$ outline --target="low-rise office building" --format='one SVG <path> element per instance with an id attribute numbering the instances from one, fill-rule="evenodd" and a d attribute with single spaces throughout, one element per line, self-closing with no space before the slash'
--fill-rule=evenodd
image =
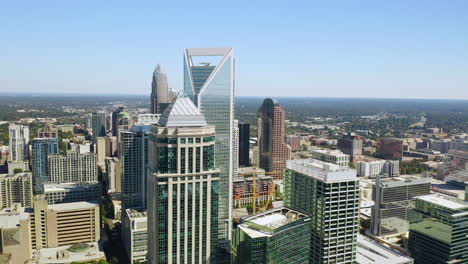
<path id="1" fill-rule="evenodd" d="M 233 180 L 233 191 L 234 207 L 239 207 L 250 204 L 253 204 L 254 192 L 254 177 L 246 177 L 244 178 L 240 178 Z M 255 183 L 255 187 L 256 191 L 255 196 L 256 204 L 262 204 L 268 202 L 269 200 L 274 201 L 275 199 L 275 185 L 272 176 L 256 176 Z"/>
<path id="2" fill-rule="evenodd" d="M 394 177 L 399 175 L 399 160 L 385 160 L 368 157 L 364 157 L 366 158 L 361 158 L 355 162 L 356 172 L 357 170 L 357 176 L 362 177 L 367 177 L 374 178 L 378 175 L 384 174 L 390 177 Z"/>

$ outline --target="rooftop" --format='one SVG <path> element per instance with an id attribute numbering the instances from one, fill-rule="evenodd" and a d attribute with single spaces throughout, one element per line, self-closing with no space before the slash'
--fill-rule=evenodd
<path id="1" fill-rule="evenodd" d="M 0 178 L 6 178 L 23 177 L 31 177 L 31 172 L 27 172 L 23 173 L 9 174 L 0 174 Z"/>
<path id="2" fill-rule="evenodd" d="M 77 244 L 70 246 L 64 246 L 53 248 L 45 248 L 38 250 L 39 259 L 38 264 L 54 264 L 86 262 L 90 261 L 95 260 L 105 259 L 105 255 L 103 250 L 101 246 L 96 242 L 92 243 L 88 243 L 80 244 L 80 247 L 77 251 Z"/>
<path id="3" fill-rule="evenodd" d="M 356 170 L 346 167 L 313 159 L 302 159 L 298 160 L 287 160 L 287 168 L 297 172 L 317 179 L 326 182 L 337 182 L 346 181 L 357 180 Z"/>
<path id="4" fill-rule="evenodd" d="M 441 194 L 429 194 L 431 195 L 418 196 L 417 199 L 421 200 L 450 209 L 455 210 L 460 210 L 468 208 L 468 202 L 445 195 Z"/>
<path id="5" fill-rule="evenodd" d="M 317 148 L 313 148 L 309 150 L 312 152 L 328 155 L 340 157 L 349 157 L 349 155 L 345 154 L 341 151 L 340 150 L 324 149 Z"/>
<path id="6" fill-rule="evenodd" d="M 310 216 L 299 212 L 286 207 L 282 207 L 273 209 L 244 218 L 240 226 L 244 232 L 253 238 L 271 236 L 275 231 L 275 230 L 288 224 L 296 221 Z"/>
<path id="7" fill-rule="evenodd" d="M 58 204 L 48 205 L 48 209 L 54 211 L 72 210 L 83 209 L 89 209 L 94 208 L 98 206 L 98 204 L 93 202 L 73 202 L 71 203 L 64 203 Z"/>
<path id="8" fill-rule="evenodd" d="M 44 192 L 66 191 L 69 190 L 84 188 L 90 188 L 95 187 L 100 184 L 98 183 L 63 183 L 59 184 L 43 184 Z"/>
<path id="9" fill-rule="evenodd" d="M 362 264 L 408 264 L 413 263 L 412 259 L 403 255 L 396 251 L 386 247 L 383 245 L 363 235 L 358 234 L 357 239 L 357 263 Z"/>
<path id="10" fill-rule="evenodd" d="M 421 233 L 427 236 L 429 236 L 435 239 L 440 240 L 447 243 L 450 243 L 452 239 L 452 229 L 449 225 L 439 222 L 432 218 L 425 218 L 424 220 L 410 225 L 410 232 L 413 231 Z"/>
<path id="11" fill-rule="evenodd" d="M 26 212 L 25 208 L 20 206 L 20 204 L 16 204 L 11 208 L 5 208 L 0 211 L 0 228 L 14 228 L 19 226 L 21 220 L 27 220 L 29 217 L 29 213 Z"/>
<path id="12" fill-rule="evenodd" d="M 147 211 L 143 211 L 134 209 L 126 209 L 126 213 L 130 219 L 143 218 L 147 218 Z"/>

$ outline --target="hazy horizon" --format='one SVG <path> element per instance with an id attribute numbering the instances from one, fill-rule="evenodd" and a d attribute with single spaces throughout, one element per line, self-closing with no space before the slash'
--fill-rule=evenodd
<path id="1" fill-rule="evenodd" d="M 447 2 L 436 1 L 414 2 L 401 0 L 382 2 L 367 0 L 357 3 L 348 1 L 280 3 L 265 1 L 252 2 L 242 0 L 232 3 L 209 1 L 188 2 L 182 6 L 175 2 L 115 2 L 111 5 L 103 2 L 88 1 L 72 2 L 5 2 L 0 12 L 2 42 L 0 72 L 0 92 L 60 92 L 93 94 L 106 93 L 122 93 L 149 94 L 152 72 L 156 64 L 163 64 L 167 72 L 170 86 L 179 91 L 183 86 L 183 49 L 195 47 L 234 47 L 236 62 L 236 95 L 273 97 L 290 96 L 362 98 L 468 99 L 468 26 L 468 1 L 458 0 Z"/>

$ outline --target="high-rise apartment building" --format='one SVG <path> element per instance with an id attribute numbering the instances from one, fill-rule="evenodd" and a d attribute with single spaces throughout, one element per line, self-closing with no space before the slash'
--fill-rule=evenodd
<path id="1" fill-rule="evenodd" d="M 373 199 L 376 205 L 372 208 L 371 227 L 371 233 L 377 236 L 385 236 L 399 234 L 408 232 L 409 225 L 415 218 L 414 206 L 415 204 L 415 197 L 422 195 L 430 194 L 431 188 L 430 178 L 425 177 L 421 175 L 402 175 L 402 176 L 390 178 L 381 178 L 377 175 L 373 188 Z"/>
<path id="2" fill-rule="evenodd" d="M 147 259 L 148 245 L 147 214 L 146 210 L 127 209 L 125 215 L 123 222 L 124 229 L 129 231 L 125 233 L 124 242 L 124 246 L 127 252 L 128 258 L 129 256 L 130 263 L 136 263 L 137 261 L 140 263 L 146 263 Z"/>
<path id="3" fill-rule="evenodd" d="M 107 144 L 106 137 L 97 137 L 96 140 L 94 147 L 94 152 L 96 155 L 97 161 L 97 165 L 101 168 L 103 168 L 105 165 L 105 161 L 107 148 Z"/>
<path id="4" fill-rule="evenodd" d="M 65 154 L 67 155 L 53 154 L 48 155 L 48 181 L 52 183 L 66 183 L 70 182 L 79 183 L 94 183 L 98 182 L 97 159 L 96 154 L 92 153 L 79 154 L 78 152 L 70 151 Z"/>
<path id="5" fill-rule="evenodd" d="M 273 263 L 278 264 L 298 264 L 309 263 L 311 243 L 311 216 L 285 207 L 281 207 L 263 212 L 249 217 L 243 218 L 242 222 L 235 231 L 232 244 L 232 264 L 254 263 L 263 264 Z"/>
<path id="6" fill-rule="evenodd" d="M 216 135 L 214 126 L 208 125 L 204 117 L 190 99 L 179 97 L 175 102 L 170 104 L 161 118 L 158 125 L 154 128 L 150 143 L 150 161 L 149 168 L 153 173 L 148 176 L 148 259 L 150 264 L 167 263 L 213 263 L 217 256 L 216 251 L 218 244 L 218 211 L 220 191 L 219 184 L 219 170 L 215 168 L 215 141 Z"/>
<path id="7" fill-rule="evenodd" d="M 29 126 L 17 125 L 13 123 L 9 123 L 9 144 L 10 148 L 9 153 L 9 161 L 20 161 L 25 160 L 29 158 Z"/>
<path id="8" fill-rule="evenodd" d="M 233 174 L 232 170 L 233 150 L 234 88 L 234 50 L 231 48 L 191 48 L 185 50 L 184 67 L 184 93 L 189 96 L 204 116 L 209 125 L 215 126 L 216 134 L 216 166 L 221 171 L 219 175 L 220 181 L 219 228 L 219 234 L 221 239 L 228 239 L 231 235 L 231 230 L 232 186 Z M 229 246 L 226 242 L 225 249 L 229 250 Z"/>
<path id="9" fill-rule="evenodd" d="M 153 73 L 152 79 L 151 106 L 151 114 L 162 114 L 171 101 L 170 98 L 170 94 L 168 84 L 167 74 L 163 69 L 162 65 L 158 64 L 155 69 Z"/>
<path id="10" fill-rule="evenodd" d="M 92 119 L 91 117 L 92 122 L 93 138 L 93 143 L 96 143 L 97 139 L 97 137 L 102 137 L 106 136 L 107 128 L 107 116 L 105 112 L 94 112 L 96 113 L 92 113 Z"/>
<path id="11" fill-rule="evenodd" d="M 249 155 L 250 147 L 250 125 L 246 123 L 239 123 L 238 127 L 239 131 L 239 161 L 239 166 L 250 166 L 250 153 Z"/>
<path id="12" fill-rule="evenodd" d="M 392 138 L 381 138 L 380 141 L 380 154 L 384 159 L 397 160 L 401 159 L 403 156 L 403 141 L 402 139 Z"/>
<path id="13" fill-rule="evenodd" d="M 338 140 L 337 147 L 345 154 L 349 155 L 353 161 L 357 158 L 362 155 L 362 144 L 363 142 L 360 136 L 356 135 L 352 133 L 348 133 L 350 134 L 344 136 Z"/>
<path id="14" fill-rule="evenodd" d="M 428 263 L 435 264 L 458 263 L 468 263 L 468 202 L 444 195 L 440 194 L 431 194 L 428 195 L 416 197 L 416 205 L 415 209 L 418 214 L 418 220 L 411 223 L 409 233 L 409 237 L 408 246 L 412 256 L 415 260 L 415 264 L 424 264 Z"/>
<path id="15" fill-rule="evenodd" d="M 286 165 L 286 161 L 290 159 L 290 147 L 286 144 L 285 139 L 286 138 L 285 111 L 282 106 L 280 106 L 277 100 L 268 98 L 264 100 L 263 104 L 258 111 L 258 127 L 257 125 L 258 133 L 259 155 L 259 167 L 263 168 L 266 172 L 270 172 L 272 177 L 275 179 L 282 179 Z"/>
<path id="16" fill-rule="evenodd" d="M 148 151 L 148 139 L 151 126 L 138 125 L 132 127 L 132 129 L 128 131 L 121 131 L 120 153 L 122 198 L 122 216 L 124 216 L 126 209 L 133 208 L 146 208 L 147 204 L 147 177 Z"/>
<path id="17" fill-rule="evenodd" d="M 20 203 L 24 207 L 31 207 L 32 205 L 33 190 L 32 185 L 32 177 L 31 173 L 19 173 L 15 174 L 0 174 L 0 209 L 4 208 L 9 207 L 16 203 Z"/>
<path id="18" fill-rule="evenodd" d="M 32 167 L 33 187 L 34 193 L 42 193 L 42 185 L 49 181 L 48 172 L 48 168 L 49 164 L 48 160 L 48 156 L 59 152 L 58 146 L 58 142 L 57 138 L 34 138 L 32 141 Z"/>
<path id="19" fill-rule="evenodd" d="M 345 263 L 356 263 L 356 242 L 358 231 L 359 207 L 359 182 L 356 176 L 356 170 L 312 159 L 304 160 L 293 160 L 287 161 L 284 183 L 285 187 L 285 206 L 311 215 L 311 236 L 310 263 L 318 264 Z"/>

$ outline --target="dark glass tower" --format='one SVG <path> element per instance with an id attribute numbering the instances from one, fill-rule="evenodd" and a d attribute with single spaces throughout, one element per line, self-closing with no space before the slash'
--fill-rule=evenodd
<path id="1" fill-rule="evenodd" d="M 239 126 L 239 166 L 250 166 L 249 152 L 250 138 L 250 125 L 248 124 L 239 123 L 238 128 Z"/>

